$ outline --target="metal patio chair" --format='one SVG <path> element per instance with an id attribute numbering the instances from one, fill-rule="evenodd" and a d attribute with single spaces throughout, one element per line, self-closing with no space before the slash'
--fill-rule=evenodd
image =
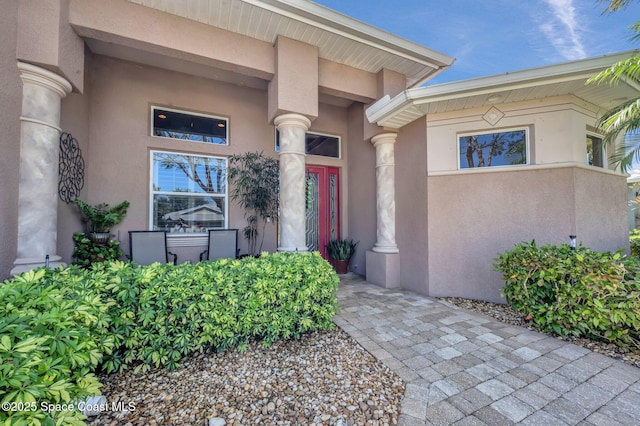
<path id="1" fill-rule="evenodd" d="M 223 258 L 230 258 L 237 259 L 239 256 L 239 251 L 237 243 L 237 239 L 238 229 L 222 229 L 218 230 L 208 230 L 208 239 L 207 250 L 206 250 L 200 254 L 200 261 L 207 260 L 213 260 Z"/>
<path id="2" fill-rule="evenodd" d="M 165 263 L 169 263 L 169 256 L 172 256 L 172 263 L 177 265 L 177 255 L 167 250 L 167 244 L 166 231 L 129 231 L 129 237 L 130 259 L 140 265 L 148 265 L 156 262 Z"/>

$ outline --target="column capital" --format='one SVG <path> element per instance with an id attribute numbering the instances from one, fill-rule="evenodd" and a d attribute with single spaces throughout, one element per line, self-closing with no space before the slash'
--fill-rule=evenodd
<path id="1" fill-rule="evenodd" d="M 397 137 L 397 133 L 387 132 L 389 133 L 383 133 L 376 135 L 371 138 L 371 143 L 375 146 L 386 144 L 395 144 Z"/>
<path id="2" fill-rule="evenodd" d="M 274 123 L 279 130 L 281 126 L 294 127 L 302 128 L 306 132 L 310 128 L 311 122 L 307 117 L 301 114 L 291 113 L 283 114 L 276 117 L 275 116 Z"/>
<path id="3" fill-rule="evenodd" d="M 72 90 L 71 84 L 64 78 L 46 69 L 24 62 L 18 62 L 17 65 L 20 72 L 20 77 L 24 83 L 30 83 L 42 86 L 55 92 L 62 98 L 66 97 Z"/>

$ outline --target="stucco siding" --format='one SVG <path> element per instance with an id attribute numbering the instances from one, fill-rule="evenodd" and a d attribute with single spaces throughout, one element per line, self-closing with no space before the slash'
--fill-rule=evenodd
<path id="1" fill-rule="evenodd" d="M 20 120 L 22 97 L 22 85 L 15 59 L 16 49 L 18 1 L 3 2 L 0 17 L 0 25 L 2 32 L 0 39 L 0 57 L 4 58 L 0 63 L 0 100 L 0 126 L 2 130 L 0 137 L 0 280 L 8 278 L 16 255 L 16 251 L 18 227 L 18 195 L 20 152 Z"/>
<path id="2" fill-rule="evenodd" d="M 433 296 L 456 296 L 501 302 L 500 289 L 503 285 L 500 275 L 492 269 L 497 254 L 512 248 L 518 242 L 535 240 L 541 244 L 550 243 L 559 244 L 568 242 L 568 236 L 575 231 L 575 216 L 573 167 L 568 168 L 479 173 L 464 173 L 442 176 L 432 176 L 428 178 L 429 294 Z"/>
<path id="3" fill-rule="evenodd" d="M 428 272 L 429 268 L 427 227 L 429 222 L 427 199 L 427 148 L 425 119 L 421 118 L 402 128 L 400 132 L 395 146 L 396 170 L 396 238 L 400 255 L 400 280 L 402 287 L 414 291 L 424 294 L 429 294 Z"/>

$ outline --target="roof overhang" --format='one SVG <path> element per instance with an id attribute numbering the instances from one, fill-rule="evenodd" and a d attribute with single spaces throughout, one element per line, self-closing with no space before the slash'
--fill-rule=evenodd
<path id="1" fill-rule="evenodd" d="M 418 44 L 379 29 L 335 11 L 307 0 L 129 0 L 130 2 L 145 6 L 263 41 L 274 43 L 279 35 L 285 36 L 318 47 L 320 58 L 325 59 L 366 71 L 376 73 L 385 68 L 407 76 L 407 88 L 419 86 L 448 67 L 454 62 L 453 58 Z"/>
<path id="2" fill-rule="evenodd" d="M 368 121 L 382 126 L 397 129 L 427 114 L 455 111 L 493 105 L 497 103 L 510 103 L 566 95 L 573 95 L 606 110 L 610 109 L 631 98 L 640 96 L 640 88 L 636 82 L 623 81 L 613 86 L 605 84 L 585 84 L 588 79 L 619 61 L 640 53 L 636 50 L 593 58 L 492 76 L 424 87 L 409 88 L 393 98 L 385 97 L 379 100 L 365 111 Z"/>

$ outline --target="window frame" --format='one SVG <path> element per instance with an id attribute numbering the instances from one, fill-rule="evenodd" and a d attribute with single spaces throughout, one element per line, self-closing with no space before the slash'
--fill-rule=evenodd
<path id="1" fill-rule="evenodd" d="M 149 135 L 152 137 L 168 140 L 200 143 L 213 146 L 230 146 L 230 121 L 228 117 L 226 117 L 180 109 L 173 108 L 156 105 L 150 105 L 150 124 Z M 185 115 L 189 115 L 211 119 L 225 121 L 225 131 L 226 135 L 224 144 L 188 139 L 174 138 L 156 135 L 154 133 L 154 119 L 156 110 L 168 111 Z"/>
<path id="2" fill-rule="evenodd" d="M 305 155 L 322 158 L 342 159 L 342 140 L 341 136 L 333 134 L 313 131 L 306 131 L 305 134 Z M 307 149 L 306 138 L 307 135 L 312 135 L 323 136 L 332 138 L 336 138 L 338 142 L 338 157 L 331 156 L 327 156 L 315 154 L 311 154 L 307 153 Z M 275 152 L 280 152 L 279 139 L 279 133 L 277 128 L 274 128 L 274 148 Z"/>
<path id="3" fill-rule="evenodd" d="M 516 127 L 512 127 L 489 130 L 484 130 L 472 131 L 457 133 L 456 136 L 457 169 L 460 171 L 471 170 L 486 170 L 506 168 L 526 166 L 531 164 L 530 129 L 528 126 L 520 126 Z M 460 142 L 461 138 L 471 136 L 489 135 L 499 133 L 517 132 L 515 131 L 524 131 L 525 141 L 525 162 L 522 164 L 495 165 L 479 167 L 462 167 L 461 160 L 461 147 Z"/>
<path id="4" fill-rule="evenodd" d="M 229 223 L 229 219 L 228 215 L 229 211 L 228 164 L 228 157 L 223 156 L 189 152 L 183 151 L 172 151 L 160 149 L 149 149 L 150 164 L 149 169 L 149 199 L 148 217 L 149 221 L 148 230 L 154 230 L 154 195 L 172 195 L 200 197 L 207 196 L 214 198 L 222 198 L 224 201 L 224 221 L 223 228 L 214 228 L 217 229 L 228 229 Z M 154 171 L 155 167 L 154 154 L 156 153 L 178 155 L 182 155 L 194 157 L 204 157 L 224 160 L 225 164 L 225 172 L 224 176 L 225 182 L 225 189 L 224 194 L 215 194 L 180 192 L 170 191 L 154 191 Z M 174 232 L 167 232 L 167 238 L 187 237 L 192 238 L 207 236 L 208 229 L 201 232 Z"/>
<path id="5" fill-rule="evenodd" d="M 604 136 L 599 134 L 596 132 L 587 130 L 585 134 L 585 138 L 592 137 L 599 139 L 602 143 L 601 147 L 602 165 L 589 164 L 588 159 L 588 153 L 589 155 L 588 148 L 586 153 L 587 157 L 585 163 L 586 165 L 599 168 L 606 169 L 609 167 L 608 162 L 607 148 L 604 142 Z M 586 145 L 586 140 L 585 143 Z"/>

